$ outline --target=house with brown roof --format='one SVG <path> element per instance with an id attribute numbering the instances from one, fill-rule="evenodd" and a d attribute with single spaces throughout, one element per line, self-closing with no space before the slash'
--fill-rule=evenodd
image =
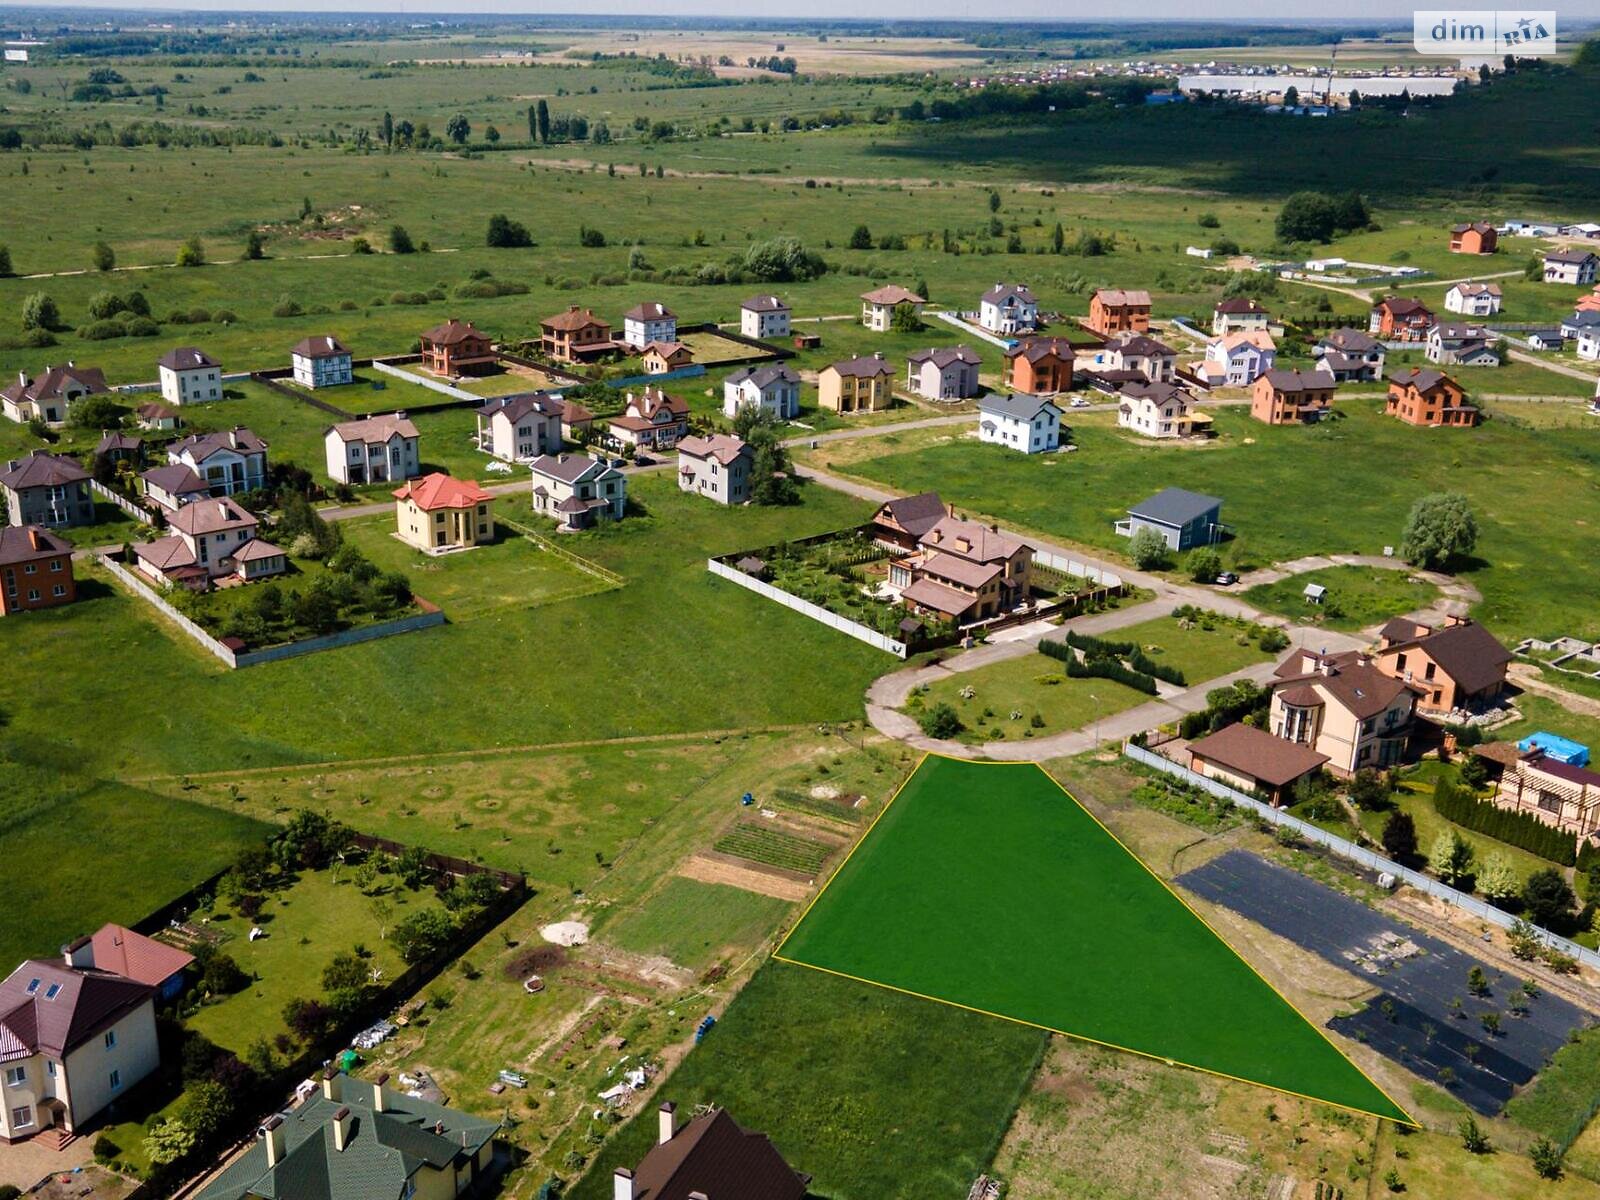
<path id="1" fill-rule="evenodd" d="M 638 450 L 670 448 L 687 435 L 689 410 L 687 402 L 679 397 L 669 395 L 657 387 L 647 385 L 639 393 L 627 392 L 624 414 L 610 420 L 607 428 L 612 438 L 622 445 Z"/>
<path id="2" fill-rule="evenodd" d="M 1472 427 L 1478 422 L 1480 415 L 1478 408 L 1468 400 L 1460 384 L 1442 371 L 1414 367 L 1389 375 L 1385 414 L 1418 426 L 1447 427 Z"/>
<path id="3" fill-rule="evenodd" d="M 1417 704 L 1418 711 L 1435 716 L 1482 711 L 1498 704 L 1504 693 L 1511 654 L 1486 628 L 1466 616 L 1450 614 L 1439 627 L 1400 616 L 1383 625 L 1373 660 L 1379 671 L 1422 688 Z"/>
<path id="4" fill-rule="evenodd" d="M 1190 768 L 1197 773 L 1243 791 L 1262 793 L 1274 806 L 1279 805 L 1299 780 L 1315 774 L 1327 764 L 1328 757 L 1307 745 L 1286 740 L 1264 730 L 1236 722 L 1189 744 Z"/>
<path id="5" fill-rule="evenodd" d="M 185 346 L 168 350 L 158 361 L 158 374 L 162 396 L 169 404 L 179 405 L 217 401 L 223 398 L 222 370 L 218 361 L 197 347 Z"/>
<path id="6" fill-rule="evenodd" d="M 948 401 L 970 398 L 980 393 L 979 373 L 980 357 L 965 345 L 946 348 L 932 348 L 914 352 L 908 356 L 906 384 L 908 390 L 926 399 Z"/>
<path id="7" fill-rule="evenodd" d="M 573 304 L 565 312 L 541 319 L 541 351 L 547 357 L 556 362 L 585 362 L 615 352 L 619 345 L 611 339 L 611 327 L 589 310 Z"/>
<path id="8" fill-rule="evenodd" d="M 920 315 L 921 309 L 926 302 L 925 298 L 899 285 L 890 284 L 861 294 L 862 307 L 861 314 L 862 325 L 876 332 L 887 332 L 892 329 L 895 310 L 901 305 L 909 305 L 914 312 Z"/>
<path id="9" fill-rule="evenodd" d="M 0 1143 L 18 1142 L 51 1128 L 72 1135 L 160 1067 L 152 987 L 96 965 L 91 940 L 82 939 L 65 949 L 60 961 L 25 960 L 0 985 Z"/>
<path id="10" fill-rule="evenodd" d="M 1474 316 L 1486 316 L 1500 313 L 1504 296 L 1500 284 L 1463 281 L 1452 284 L 1445 294 L 1444 306 L 1447 311 Z"/>
<path id="11" fill-rule="evenodd" d="M 80 368 L 70 361 L 63 365 L 47 367 L 45 373 L 31 380 L 25 372 L 19 372 L 14 383 L 0 391 L 0 413 L 14 422 L 26 424 L 37 418 L 52 427 L 59 427 L 66 422 L 71 405 L 86 395 L 104 394 L 109 391 L 101 368 Z"/>
<path id="12" fill-rule="evenodd" d="M 1034 295 L 1026 285 L 998 282 L 980 297 L 979 325 L 989 332 L 1004 336 L 1030 333 L 1037 327 L 1039 316 L 1039 305 Z"/>
<path id="13" fill-rule="evenodd" d="M 411 478 L 421 473 L 419 430 L 403 411 L 335 424 L 324 431 L 325 463 L 329 477 L 339 483 L 355 485 L 397 481 Z"/>
<path id="14" fill-rule="evenodd" d="M 74 459 L 40 449 L 32 451 L 25 459 L 7 461 L 0 471 L 0 493 L 6 501 L 8 522 L 12 527 L 32 525 L 53 528 L 94 524 L 95 510 L 90 487 L 90 474 Z"/>
<path id="15" fill-rule="evenodd" d="M 659 1107 L 656 1143 L 634 1169 L 617 1167 L 613 1176 L 613 1200 L 805 1200 L 811 1178 L 793 1170 L 766 1135 L 745 1130 L 723 1109 L 716 1108 L 680 1126 L 676 1122 L 676 1106 L 669 1101 Z"/>
<path id="16" fill-rule="evenodd" d="M 1425 340 L 1429 329 L 1434 323 L 1433 313 L 1421 301 L 1411 297 L 1391 296 L 1383 298 L 1372 307 L 1369 319 L 1369 332 L 1384 341 L 1420 342 Z"/>
<path id="17" fill-rule="evenodd" d="M 675 313 L 659 302 L 646 302 L 635 306 L 624 314 L 624 344 L 639 350 L 645 350 L 651 343 L 672 344 L 677 342 L 677 319 Z"/>
<path id="18" fill-rule="evenodd" d="M 1348 777 L 1363 769 L 1389 768 L 1403 760 L 1420 688 L 1383 673 L 1368 656 L 1355 651 L 1328 653 L 1301 648 L 1292 652 L 1275 668 L 1269 714 L 1270 731 L 1276 736 L 1308 747 L 1327 758 L 1326 769 L 1341 777 Z"/>
<path id="19" fill-rule="evenodd" d="M 149 431 L 175 431 L 183 425 L 182 418 L 178 411 L 164 403 L 151 401 L 138 405 L 135 410 L 135 417 L 140 428 Z"/>
<path id="20" fill-rule="evenodd" d="M 353 357 L 351 351 L 332 335 L 314 335 L 301 340 L 291 350 L 292 375 L 296 383 L 311 389 L 347 385 L 353 382 Z"/>
<path id="21" fill-rule="evenodd" d="M 1345 327 L 1323 335 L 1313 348 L 1317 369 L 1332 374 L 1337 382 L 1356 381 L 1376 381 L 1381 379 L 1387 351 L 1381 342 L 1366 332 Z"/>
<path id="22" fill-rule="evenodd" d="M 1169 382 L 1175 380 L 1177 363 L 1177 350 L 1145 334 L 1123 332 L 1112 336 L 1093 357 L 1095 370 L 1136 374 L 1148 382 Z"/>
<path id="23" fill-rule="evenodd" d="M 1320 372 L 1276 368 L 1260 373 L 1252 385 L 1251 415 L 1254 419 L 1273 425 L 1314 423 L 1330 413 L 1336 385 L 1333 375 Z"/>
<path id="24" fill-rule="evenodd" d="M 1150 292 L 1140 289 L 1097 289 L 1091 296 L 1086 327 L 1107 338 L 1125 332 L 1142 334 L 1149 332 L 1152 304 Z"/>
<path id="25" fill-rule="evenodd" d="M 882 354 L 878 353 L 833 363 L 823 368 L 818 374 L 818 403 L 820 407 L 844 415 L 885 410 L 893 404 L 892 383 L 893 371 Z"/>
<path id="26" fill-rule="evenodd" d="M 480 449 L 498 459 L 508 462 L 527 462 L 541 455 L 560 452 L 563 438 L 562 418 L 566 410 L 557 397 L 544 391 L 493 397 L 474 412 L 476 423 L 476 443 Z"/>
<path id="27" fill-rule="evenodd" d="M 680 490 L 703 496 L 723 505 L 745 504 L 752 498 L 754 449 L 738 436 L 718 433 L 707 437 L 689 436 L 678 442 L 678 479 Z"/>
<path id="28" fill-rule="evenodd" d="M 1233 332 L 1268 332 L 1271 320 L 1269 311 L 1252 297 L 1239 296 L 1222 299 L 1214 306 L 1212 332 L 1215 337 L 1224 337 Z"/>
<path id="29" fill-rule="evenodd" d="M 114 973 L 155 989 L 158 999 L 172 999 L 181 992 L 188 967 L 195 961 L 193 956 L 182 950 L 114 923 L 107 923 L 87 938 L 93 964 L 97 969 Z M 82 938 L 66 947 L 67 954 L 82 953 Z"/>
<path id="30" fill-rule="evenodd" d="M 267 459 L 268 443 L 243 426 L 234 426 L 230 430 L 189 435 L 170 444 L 167 453 L 169 464 L 187 466 L 206 482 L 213 495 L 227 496 L 263 488 L 267 485 Z"/>
<path id="31" fill-rule="evenodd" d="M 558 531 L 567 532 L 588 528 L 601 520 L 621 520 L 625 514 L 627 477 L 602 454 L 560 454 L 540 456 L 530 464 L 532 479 L 532 503 L 534 511 L 555 520 Z"/>
<path id="32" fill-rule="evenodd" d="M 954 514 L 935 490 L 918 494 L 894 498 L 883 503 L 869 520 L 869 528 L 875 540 L 893 550 L 914 551 L 922 537 L 943 519 Z"/>
<path id="33" fill-rule="evenodd" d="M 401 540 L 427 554 L 435 555 L 474 547 L 493 541 L 495 528 L 492 510 L 494 495 L 473 481 L 461 481 L 441 472 L 435 472 L 395 489 L 397 532 Z"/>
<path id="34" fill-rule="evenodd" d="M 209 485 L 185 464 L 168 464 L 144 470 L 139 477 L 142 491 L 145 496 L 169 513 L 197 499 L 205 498 L 211 494 Z"/>
<path id="35" fill-rule="evenodd" d="M 1554 250 L 1547 252 L 1544 258 L 1543 282 L 1580 286 L 1594 284 L 1600 271 L 1600 255 L 1580 248 Z"/>
<path id="36" fill-rule="evenodd" d="M 1073 384 L 1077 350 L 1073 343 L 1064 337 L 1029 338 L 1005 351 L 1004 384 L 1013 390 L 1036 395 L 1049 395 L 1070 390 Z"/>
<path id="37" fill-rule="evenodd" d="M 446 321 L 423 332 L 418 338 L 423 367 L 434 373 L 451 378 L 482 372 L 498 366 L 499 360 L 490 337 L 469 323 L 450 316 Z"/>
<path id="38" fill-rule="evenodd" d="M 740 328 L 742 336 L 758 339 L 787 336 L 791 331 L 791 307 L 777 296 L 768 294 L 749 298 L 740 305 Z"/>
<path id="39" fill-rule="evenodd" d="M 643 349 L 640 356 L 642 369 L 645 374 L 656 375 L 665 374 L 690 365 L 693 361 L 692 349 L 686 344 L 674 341 L 659 341 L 651 340 Z"/>
<path id="40" fill-rule="evenodd" d="M 1481 221 L 1453 225 L 1450 230 L 1449 248 L 1451 252 L 1471 254 L 1494 254 L 1498 247 L 1498 233 L 1496 227 L 1490 223 Z"/>
<path id="41" fill-rule="evenodd" d="M 135 468 L 144 460 L 144 441 L 137 436 L 116 430 L 105 430 L 96 445 L 93 454 L 92 462 L 98 463 L 103 460 L 115 464 L 126 463 Z"/>
<path id="42" fill-rule="evenodd" d="M 197 499 L 167 514 L 168 535 L 133 547 L 137 567 L 153 580 L 205 591 L 225 577 L 240 582 L 252 582 L 284 573 L 289 568 L 286 551 L 258 537 L 259 520 L 227 496 Z"/>
<path id="43" fill-rule="evenodd" d="M 1463 322 L 1437 322 L 1429 331 L 1426 343 L 1425 356 L 1429 362 L 1438 365 L 1479 366 L 1499 366 L 1501 356 L 1489 346 L 1490 331 L 1481 326 Z"/>
<path id="44" fill-rule="evenodd" d="M 1495 787 L 1491 800 L 1499 807 L 1521 812 L 1567 832 L 1580 841 L 1600 839 L 1600 773 L 1553 758 L 1535 746 L 1524 751 L 1514 742 L 1493 742 L 1474 747 L 1472 752 L 1488 769 L 1489 782 Z"/>
<path id="45" fill-rule="evenodd" d="M 1118 426 L 1143 436 L 1156 439 L 1184 438 L 1209 429 L 1211 416 L 1194 408 L 1194 396 L 1187 390 L 1173 383 L 1125 383 L 1119 390 Z"/>
<path id="46" fill-rule="evenodd" d="M 918 538 L 915 552 L 890 560 L 888 586 L 912 612 L 931 615 L 963 625 L 991 618 L 1015 609 L 1031 597 L 1031 564 L 1034 551 L 1030 545 L 993 527 L 946 514 Z"/>
<path id="47" fill-rule="evenodd" d="M 0 617 L 71 603 L 76 597 L 71 544 L 45 529 L 33 525 L 15 526 L 0 526 Z"/>

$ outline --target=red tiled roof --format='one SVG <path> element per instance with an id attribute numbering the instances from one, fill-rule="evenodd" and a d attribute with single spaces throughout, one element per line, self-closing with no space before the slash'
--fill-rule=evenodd
<path id="1" fill-rule="evenodd" d="M 447 508 L 462 508 L 494 499 L 493 495 L 473 481 L 462 481 L 445 474 L 437 472 L 406 484 L 392 493 L 399 500 L 409 500 L 424 510 Z"/>
<path id="2" fill-rule="evenodd" d="M 158 986 L 195 961 L 192 955 L 116 924 L 108 923 L 92 935 L 94 962 L 97 969 L 113 972 L 147 985 Z"/>

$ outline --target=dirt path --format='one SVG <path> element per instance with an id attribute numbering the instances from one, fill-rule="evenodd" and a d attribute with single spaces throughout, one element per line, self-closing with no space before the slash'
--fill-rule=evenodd
<path id="1" fill-rule="evenodd" d="M 1562 688 L 1546 681 L 1537 667 L 1523 662 L 1513 662 L 1508 668 L 1508 675 L 1519 687 L 1548 697 L 1573 713 L 1600 718 L 1600 701 Z"/>
<path id="2" fill-rule="evenodd" d="M 808 898 L 811 893 L 810 885 L 749 868 L 745 868 L 693 854 L 679 864 L 675 873 L 682 877 L 700 882 L 725 885 L 786 901 L 798 901 Z"/>

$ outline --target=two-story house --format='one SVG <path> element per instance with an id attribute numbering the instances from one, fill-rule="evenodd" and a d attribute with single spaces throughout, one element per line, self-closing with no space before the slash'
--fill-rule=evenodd
<path id="1" fill-rule="evenodd" d="M 71 544 L 47 530 L 33 525 L 0 525 L 0 617 L 71 603 L 76 597 Z"/>
<path id="2" fill-rule="evenodd" d="M 703 496 L 723 505 L 745 504 L 752 498 L 754 450 L 748 443 L 732 434 L 714 434 L 708 437 L 686 437 L 678 443 L 678 481 L 681 490 Z"/>
<path id="3" fill-rule="evenodd" d="M 346 347 L 331 335 L 315 335 L 304 339 L 293 347 L 291 353 L 292 374 L 296 383 L 311 389 L 347 385 L 353 382 L 353 356 Z"/>
<path id="4" fill-rule="evenodd" d="M 548 393 L 534 392 L 495 397 L 474 411 L 476 422 L 476 442 L 480 449 L 503 461 L 512 462 L 527 462 L 541 455 L 559 453 L 563 439 L 563 407 L 559 400 Z"/>
<path id="5" fill-rule="evenodd" d="M 1025 393 L 991 393 L 979 401 L 979 441 L 1030 454 L 1052 451 L 1059 447 L 1062 410 L 1050 399 Z"/>
<path id="6" fill-rule="evenodd" d="M 185 504 L 211 495 L 210 486 L 185 464 L 169 464 L 144 470 L 139 476 L 143 494 L 168 512 L 173 512 Z"/>
<path id="7" fill-rule="evenodd" d="M 978 394 L 981 389 L 979 381 L 980 357 L 966 346 L 931 348 L 908 355 L 906 385 L 909 390 L 925 399 L 948 401 L 969 398 Z"/>
<path id="8" fill-rule="evenodd" d="M 1256 420 L 1275 425 L 1316 422 L 1326 415 L 1331 409 L 1336 384 L 1333 375 L 1320 372 L 1273 368 L 1260 374 L 1252 385 L 1251 416 Z"/>
<path id="9" fill-rule="evenodd" d="M 64 365 L 48 367 L 42 375 L 31 379 L 23 372 L 19 372 L 15 382 L 0 392 L 0 412 L 14 422 L 26 424 L 37 418 L 50 427 L 65 425 L 71 405 L 84 396 L 105 393 L 109 391 L 101 368 L 80 368 L 70 361 Z"/>
<path id="10" fill-rule="evenodd" d="M 997 283 L 980 297 L 979 323 L 982 328 L 997 335 L 1007 336 L 1033 332 L 1038 325 L 1038 302 L 1026 285 Z"/>
<path id="11" fill-rule="evenodd" d="M 742 336 L 759 339 L 788 336 L 791 330 L 791 307 L 776 295 L 763 295 L 749 298 L 740 305 L 740 328 Z"/>
<path id="12" fill-rule="evenodd" d="M 625 313 L 623 342 L 636 350 L 642 350 L 651 343 L 675 343 L 677 339 L 677 319 L 675 314 L 663 304 L 651 301 L 639 304 Z"/>
<path id="13" fill-rule="evenodd" d="M 1499 366 L 1500 356 L 1489 345 L 1489 333 L 1483 327 L 1461 322 L 1438 322 L 1429 331 L 1424 354 L 1428 361 L 1440 365 Z"/>
<path id="14" fill-rule="evenodd" d="M 1248 387 L 1264 372 L 1273 369 L 1276 363 L 1276 344 L 1263 328 L 1226 333 L 1208 342 L 1205 360 L 1199 364 L 1197 372 L 1211 387 Z"/>
<path id="15" fill-rule="evenodd" d="M 541 320 L 541 348 L 544 355 L 556 362 L 583 362 L 612 353 L 618 348 L 611 336 L 611 327 L 589 310 L 571 304 L 566 311 Z"/>
<path id="16" fill-rule="evenodd" d="M 555 521 L 560 532 L 589 528 L 599 520 L 621 520 L 626 510 L 626 476 L 602 455 L 559 454 L 542 456 L 531 463 L 533 510 Z"/>
<path id="17" fill-rule="evenodd" d="M 468 323 L 449 316 L 446 321 L 423 332 L 418 338 L 423 367 L 432 373 L 450 378 L 483 372 L 498 366 L 499 361 L 490 336 Z"/>
<path id="18" fill-rule="evenodd" d="M 267 443 L 247 428 L 236 426 L 229 430 L 202 434 L 191 434 L 170 444 L 168 448 L 169 464 L 187 466 L 206 482 L 213 496 L 228 496 L 265 487 L 267 480 Z"/>
<path id="19" fill-rule="evenodd" d="M 744 1129 L 722 1108 L 713 1108 L 678 1127 L 675 1104 L 668 1102 L 658 1106 L 656 1142 L 634 1168 L 616 1167 L 612 1177 L 612 1200 L 752 1200 L 805 1200 L 811 1178 L 792 1169 L 766 1135 Z M 198 1200 L 222 1200 L 202 1196 Z"/>
<path id="20" fill-rule="evenodd" d="M 641 351 L 640 362 L 643 373 L 649 375 L 665 375 L 689 366 L 693 363 L 693 353 L 691 347 L 684 343 L 674 342 L 650 341 Z"/>
<path id="21" fill-rule="evenodd" d="M 1195 409 L 1193 394 L 1176 384 L 1164 383 L 1128 383 L 1119 388 L 1118 426 L 1145 437 L 1163 439 L 1188 437 L 1210 425 L 1211 417 Z"/>
<path id="22" fill-rule="evenodd" d="M 1377 381 L 1381 379 L 1387 352 L 1382 343 L 1366 332 L 1346 327 L 1334 330 L 1319 339 L 1314 348 L 1317 370 L 1332 374 L 1337 382 L 1358 381 Z"/>
<path id="23" fill-rule="evenodd" d="M 892 387 L 893 370 L 880 353 L 832 363 L 821 370 L 818 376 L 818 403 L 823 408 L 841 415 L 879 411 L 889 408 L 893 402 Z"/>
<path id="24" fill-rule="evenodd" d="M 1405 754 L 1418 693 L 1411 685 L 1383 673 L 1364 655 L 1356 651 L 1327 653 L 1298 648 L 1284 659 L 1274 671 L 1269 719 L 1272 734 L 1306 746 L 1327 757 L 1327 770 L 1341 777 L 1350 777 L 1361 769 L 1390 767 L 1400 762 Z"/>
<path id="25" fill-rule="evenodd" d="M 8 461 L 0 472 L 0 491 L 6 501 L 8 523 L 12 526 L 66 527 L 94 524 L 95 510 L 90 487 L 90 475 L 75 459 L 36 449 L 25 459 Z"/>
<path id="26" fill-rule="evenodd" d="M 1496 253 L 1498 246 L 1498 232 L 1495 226 L 1488 221 L 1453 224 L 1450 230 L 1449 248 L 1451 252 L 1483 255 Z"/>
<path id="27" fill-rule="evenodd" d="M 418 429 L 403 411 L 336 424 L 327 429 L 324 436 L 327 474 L 337 482 L 352 486 L 409 479 L 421 473 Z"/>
<path id="28" fill-rule="evenodd" d="M 158 372 L 162 397 L 169 403 L 177 406 L 221 400 L 223 395 L 222 369 L 218 361 L 198 348 L 190 346 L 174 348 L 165 353 L 158 361 Z"/>
<path id="29" fill-rule="evenodd" d="M 1049 395 L 1070 390 L 1073 385 L 1077 351 L 1073 343 L 1066 338 L 1046 337 L 1027 339 L 1005 351 L 1004 384 L 1016 391 L 1039 395 Z"/>
<path id="30" fill-rule="evenodd" d="M 1417 710 L 1432 715 L 1482 711 L 1496 706 L 1504 695 L 1511 654 L 1485 627 L 1465 616 L 1450 614 L 1438 627 L 1400 616 L 1383 625 L 1372 661 L 1381 672 L 1420 688 Z"/>
<path id="31" fill-rule="evenodd" d="M 890 560 L 888 584 L 912 612 L 926 613 L 964 625 L 1009 612 L 1031 598 L 1032 546 L 990 526 L 946 515 L 919 537 L 914 553 Z"/>
<path id="32" fill-rule="evenodd" d="M 1116 372 L 1137 372 L 1148 382 L 1172 382 L 1176 377 L 1177 351 L 1154 338 L 1143 334 L 1122 333 L 1111 337 L 1095 357 L 1095 365 Z"/>
<path id="33" fill-rule="evenodd" d="M 926 301 L 924 297 L 899 285 L 886 285 L 860 295 L 862 304 L 861 319 L 864 326 L 876 332 L 887 332 L 892 329 L 895 310 L 902 305 L 907 305 L 915 313 L 919 314 Z"/>
<path id="34" fill-rule="evenodd" d="M 1371 309 L 1368 332 L 1383 341 L 1420 342 L 1426 339 L 1427 333 L 1434 323 L 1434 316 L 1424 303 L 1412 297 L 1390 296 L 1381 299 Z"/>
<path id="35" fill-rule="evenodd" d="M 1499 284 L 1466 281 L 1453 284 L 1445 293 L 1444 306 L 1447 311 L 1474 316 L 1488 316 L 1501 312 L 1503 297 L 1502 290 Z"/>
<path id="36" fill-rule="evenodd" d="M 638 394 L 629 392 L 626 397 L 624 414 L 610 421 L 608 427 L 611 436 L 619 443 L 637 450 L 670 448 L 687 435 L 689 410 L 686 402 L 648 384 Z"/>
<path id="37" fill-rule="evenodd" d="M 432 555 L 473 548 L 493 541 L 495 534 L 493 511 L 494 495 L 473 481 L 458 480 L 440 471 L 412 480 L 395 490 L 397 533 L 401 540 L 423 552 Z"/>
<path id="38" fill-rule="evenodd" d="M 245 583 L 284 573 L 289 568 L 286 551 L 258 537 L 259 519 L 226 496 L 197 499 L 168 514 L 169 535 L 132 546 L 138 568 L 157 582 L 175 584 L 206 591 L 215 581 L 229 575 Z"/>
<path id="39" fill-rule="evenodd" d="M 1600 257 L 1593 252 L 1579 248 L 1550 251 L 1544 256 L 1543 282 L 1579 286 L 1594 284 L 1600 269 Z"/>
<path id="40" fill-rule="evenodd" d="M 1088 329 L 1108 338 L 1120 333 L 1142 334 L 1149 332 L 1152 303 L 1150 293 L 1142 289 L 1098 289 L 1091 295 L 1088 318 L 1085 323 Z"/>
<path id="41" fill-rule="evenodd" d="M 1480 416 L 1478 408 L 1468 400 L 1460 384 L 1443 372 L 1431 369 L 1414 367 L 1389 375 L 1385 414 L 1418 426 L 1453 427 L 1470 427 L 1476 425 Z"/>
<path id="42" fill-rule="evenodd" d="M 1235 332 L 1268 332 L 1271 320 L 1269 311 L 1256 300 L 1249 297 L 1240 296 L 1223 299 L 1214 306 L 1212 328 L 1213 336 L 1221 338 Z"/>
<path id="43" fill-rule="evenodd" d="M 800 412 L 800 376 L 792 367 L 781 364 L 761 364 L 739 368 L 725 378 L 723 386 L 723 413 L 733 419 L 741 409 L 757 409 L 779 420 L 795 420 Z"/>

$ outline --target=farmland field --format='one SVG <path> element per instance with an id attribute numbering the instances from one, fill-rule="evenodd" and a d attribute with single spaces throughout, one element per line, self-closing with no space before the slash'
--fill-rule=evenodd
<path id="1" fill-rule="evenodd" d="M 715 842 L 714 847 L 719 852 L 788 870 L 813 873 L 821 867 L 829 852 L 827 846 L 802 837 L 750 823 L 741 823 L 727 832 Z"/>

